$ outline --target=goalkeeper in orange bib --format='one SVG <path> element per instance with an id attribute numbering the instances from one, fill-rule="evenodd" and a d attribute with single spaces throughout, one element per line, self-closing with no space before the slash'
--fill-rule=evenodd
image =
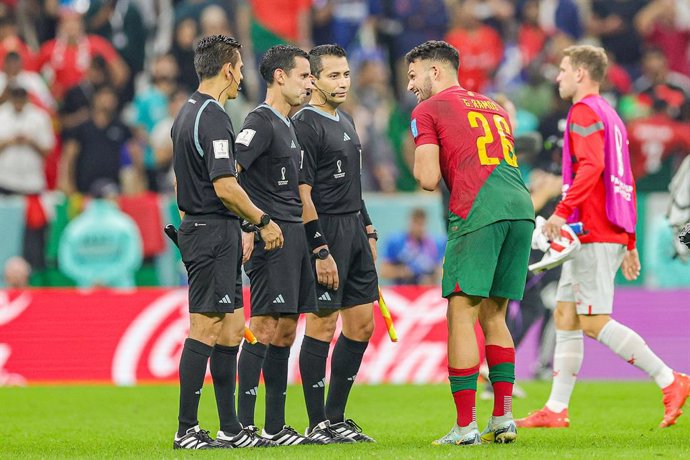
<path id="1" fill-rule="evenodd" d="M 518 170 L 511 125 L 504 109 L 486 96 L 463 89 L 458 82 L 459 56 L 457 50 L 444 41 L 429 41 L 414 48 L 407 54 L 409 89 L 415 94 L 419 102 L 412 114 L 411 128 L 415 143 L 414 175 L 424 190 L 435 190 L 442 176 L 451 194 L 449 212 L 448 239 L 443 268 L 442 293 L 448 300 L 448 366 L 450 382 L 457 413 L 456 424 L 448 434 L 437 440 L 433 444 L 473 445 L 483 442 L 507 443 L 516 440 L 517 432 L 512 416 L 512 391 L 515 375 L 515 349 L 505 318 L 508 299 L 521 299 L 524 291 L 534 222 L 534 210 L 530 196 Z M 480 435 L 475 416 L 475 398 L 480 361 L 474 327 L 478 317 L 486 338 L 486 357 L 495 397 L 493 413 L 485 430 Z"/>

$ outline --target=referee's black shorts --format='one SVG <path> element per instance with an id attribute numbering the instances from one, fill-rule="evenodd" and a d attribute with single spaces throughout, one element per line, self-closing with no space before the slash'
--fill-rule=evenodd
<path id="1" fill-rule="evenodd" d="M 241 231 L 239 220 L 220 216 L 209 215 L 201 216 L 192 216 L 186 215 L 181 223 L 178 234 L 178 241 L 183 262 L 188 272 L 189 284 L 189 312 L 194 313 L 232 313 L 235 309 L 243 307 L 241 268 L 242 256 Z"/>
<path id="2" fill-rule="evenodd" d="M 307 243 L 306 234 L 302 223 L 285 222 L 276 220 L 282 231 L 284 239 L 284 247 L 275 250 L 265 251 L 263 242 L 257 243 L 250 259 L 245 265 L 245 270 L 250 280 L 251 308 L 251 316 L 280 315 L 290 315 L 317 311 L 315 288 L 315 281 L 311 266 L 310 253 Z"/>
<path id="3" fill-rule="evenodd" d="M 339 278 L 339 287 L 337 291 L 330 290 L 317 282 L 316 292 L 319 310 L 347 308 L 358 305 L 371 303 L 378 299 L 378 278 L 371 250 L 364 225 L 358 213 L 336 215 L 320 214 L 319 220 L 331 253 L 337 265 Z"/>

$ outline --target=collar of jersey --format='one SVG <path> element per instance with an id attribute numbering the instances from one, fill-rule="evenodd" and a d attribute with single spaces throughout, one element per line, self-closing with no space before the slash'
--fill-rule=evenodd
<path id="1" fill-rule="evenodd" d="M 279 118 L 288 126 L 290 126 L 290 119 L 284 116 L 280 113 L 274 108 L 268 104 L 264 102 L 258 107 L 265 107 L 269 109 Z"/>
<path id="2" fill-rule="evenodd" d="M 306 105 L 299 111 L 305 110 L 309 110 L 334 121 L 339 121 L 339 113 L 336 109 L 336 115 L 332 115 L 326 112 L 314 107 L 310 105 Z"/>

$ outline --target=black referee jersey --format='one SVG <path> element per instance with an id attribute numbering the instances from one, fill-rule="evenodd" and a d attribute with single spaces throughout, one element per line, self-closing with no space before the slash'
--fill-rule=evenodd
<path id="1" fill-rule="evenodd" d="M 290 119 L 284 116 L 267 104 L 261 104 L 246 117 L 242 130 L 237 136 L 235 143 L 237 161 L 243 170 L 239 177 L 240 183 L 255 204 L 266 212 L 275 220 L 302 223 L 302 205 L 299 193 L 299 180 L 302 151 Z"/>
<path id="2" fill-rule="evenodd" d="M 312 198 L 318 214 L 345 214 L 359 212 L 362 206 L 361 173 L 361 144 L 351 116 L 337 109 L 335 116 L 307 105 L 293 116 L 295 131 L 304 151 L 304 158 L 300 182 L 312 186 Z"/>
<path id="3" fill-rule="evenodd" d="M 191 216 L 200 215 L 215 214 L 236 218 L 238 217 L 228 210 L 218 197 L 213 186 L 213 180 L 223 176 L 236 176 L 236 171 L 233 145 L 235 137 L 231 121 L 221 105 L 212 97 L 197 91 L 193 93 L 176 116 L 171 132 L 173 144 L 173 167 L 177 182 L 177 199 L 179 209 Z"/>

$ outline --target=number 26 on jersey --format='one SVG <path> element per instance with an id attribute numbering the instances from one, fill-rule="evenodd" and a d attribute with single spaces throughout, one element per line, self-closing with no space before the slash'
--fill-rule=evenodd
<path id="1" fill-rule="evenodd" d="M 494 143 L 495 139 L 486 116 L 482 112 L 470 111 L 467 115 L 469 123 L 472 128 L 483 128 L 483 134 L 476 139 L 478 156 L 482 165 L 498 165 L 501 159 L 494 157 L 489 157 L 487 153 L 487 145 Z M 517 157 L 514 151 L 513 142 L 506 136 L 511 134 L 510 127 L 504 117 L 494 114 L 492 120 L 499 135 L 502 150 L 504 159 L 510 166 L 517 167 Z"/>

